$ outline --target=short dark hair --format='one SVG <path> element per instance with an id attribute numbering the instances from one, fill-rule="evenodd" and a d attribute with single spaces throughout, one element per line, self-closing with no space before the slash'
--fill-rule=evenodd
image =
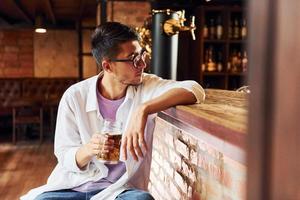
<path id="1" fill-rule="evenodd" d="M 92 36 L 91 42 L 92 52 L 93 55 L 99 65 L 101 65 L 102 59 L 106 57 L 111 58 L 115 57 L 119 52 L 120 48 L 119 47 L 122 43 L 134 40 L 140 41 L 140 38 L 137 32 L 132 28 L 118 22 L 107 22 L 103 24 L 102 24 L 97 27 L 96 28 Z"/>

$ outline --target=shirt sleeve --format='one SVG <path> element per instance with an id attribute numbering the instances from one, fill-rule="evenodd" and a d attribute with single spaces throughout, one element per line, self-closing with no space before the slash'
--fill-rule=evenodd
<path id="1" fill-rule="evenodd" d="M 201 85 L 194 81 L 190 80 L 182 81 L 178 81 L 163 79 L 155 75 L 151 74 L 146 74 L 144 75 L 143 86 L 143 93 L 146 100 L 146 101 L 159 96 L 169 90 L 177 88 L 182 88 L 192 92 L 197 100 L 196 103 L 200 103 L 204 101 L 205 99 L 205 94 L 204 90 L 201 86 Z"/>
<path id="2" fill-rule="evenodd" d="M 89 170 L 89 164 L 84 170 L 80 169 L 77 165 L 75 157 L 77 151 L 82 145 L 82 141 L 80 137 L 79 131 L 76 120 L 75 114 L 75 106 L 73 105 L 71 96 L 67 91 L 63 96 L 60 102 L 58 109 L 57 120 L 55 132 L 55 138 L 54 153 L 58 160 L 58 162 L 61 166 L 69 171 L 83 173 Z"/>

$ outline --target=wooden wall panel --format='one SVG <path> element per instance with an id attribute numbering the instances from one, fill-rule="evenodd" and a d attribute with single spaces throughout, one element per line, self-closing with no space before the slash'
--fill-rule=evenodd
<path id="1" fill-rule="evenodd" d="M 283 199 L 286 200 L 300 200 L 300 99 L 300 60 L 299 56 L 300 48 L 300 0 L 288 0 L 286 1 L 278 1 L 277 10 L 277 48 L 275 49 L 274 84 L 274 109 L 272 136 L 272 160 L 270 166 L 272 167 L 271 172 L 271 192 L 270 199 L 275 200 Z"/>
<path id="2" fill-rule="evenodd" d="M 300 111 L 300 103 L 299 99 L 300 93 L 300 59 L 299 55 L 300 45 L 300 38 L 299 34 L 300 24 L 300 2 L 296 0 L 275 1 L 271 0 L 262 1 L 258 0 L 249 1 L 250 31 L 249 51 L 251 96 L 250 97 L 250 112 L 248 150 L 248 168 L 247 199 L 264 200 L 300 200 L 300 186 L 299 182 L 300 178 L 300 125 L 299 121 Z"/>

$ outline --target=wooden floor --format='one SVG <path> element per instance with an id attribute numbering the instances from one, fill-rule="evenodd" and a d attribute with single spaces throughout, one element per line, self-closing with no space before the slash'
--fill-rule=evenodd
<path id="1" fill-rule="evenodd" d="M 56 163 L 56 159 L 53 153 L 53 143 L 49 141 L 44 143 L 40 145 L 36 142 L 26 143 L 18 143 L 17 145 L 13 145 L 9 143 L 1 144 L 0 142 L 0 200 L 17 200 L 22 195 L 28 192 L 32 188 L 45 184 L 50 173 L 54 167 Z"/>

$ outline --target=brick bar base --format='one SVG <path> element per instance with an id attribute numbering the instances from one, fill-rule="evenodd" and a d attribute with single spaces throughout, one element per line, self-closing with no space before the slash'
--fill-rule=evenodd
<path id="1" fill-rule="evenodd" d="M 195 136 L 195 134 L 191 134 L 158 117 L 156 120 L 156 125 L 154 133 L 153 150 L 150 178 L 149 190 L 157 200 L 182 199 L 205 200 L 230 200 L 245 199 L 246 169 L 245 165 L 238 162 L 226 156 L 216 148 L 207 142 Z M 205 134 L 200 129 L 198 134 Z"/>

